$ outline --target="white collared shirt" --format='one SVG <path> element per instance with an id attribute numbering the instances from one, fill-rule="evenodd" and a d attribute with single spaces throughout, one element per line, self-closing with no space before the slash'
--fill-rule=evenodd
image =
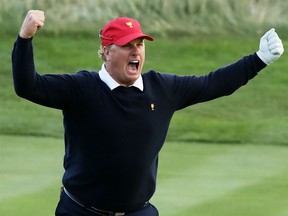
<path id="1" fill-rule="evenodd" d="M 105 64 L 103 63 L 100 72 L 99 70 L 99 75 L 101 80 L 106 83 L 111 90 L 111 91 L 121 85 L 113 79 L 107 71 L 105 67 Z M 141 74 L 138 79 L 130 86 L 129 87 L 133 86 L 137 88 L 142 91 L 144 90 L 143 80 Z"/>

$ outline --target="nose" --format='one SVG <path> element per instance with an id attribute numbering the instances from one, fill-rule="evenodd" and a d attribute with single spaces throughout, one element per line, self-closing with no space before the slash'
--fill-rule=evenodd
<path id="1" fill-rule="evenodd" d="M 135 54 L 139 54 L 140 53 L 140 49 L 137 45 L 133 45 L 132 49 L 132 53 Z"/>
<path id="2" fill-rule="evenodd" d="M 140 57 L 140 52 L 139 48 L 136 47 L 132 49 L 131 52 L 131 56 L 134 58 L 138 57 L 139 55 Z"/>

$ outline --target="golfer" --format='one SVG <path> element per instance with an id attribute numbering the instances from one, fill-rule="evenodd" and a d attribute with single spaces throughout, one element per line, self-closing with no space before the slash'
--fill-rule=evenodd
<path id="1" fill-rule="evenodd" d="M 39 74 L 34 63 L 32 40 L 39 29 L 43 28 L 45 20 L 44 11 L 30 10 L 25 18 L 13 48 L 12 61 L 14 85 L 17 95 L 38 104 L 62 110 L 65 133 L 65 148 L 63 184 L 63 190 L 56 211 L 56 216 L 118 216 L 122 215 L 137 216 L 159 216 L 157 209 L 149 202 L 155 191 L 159 152 L 163 146 L 171 118 L 175 112 L 189 106 L 231 94 L 240 87 L 256 76 L 258 72 L 280 57 L 284 51 L 282 43 L 274 29 L 269 30 L 260 40 L 260 47 L 258 51 L 244 57 L 236 62 L 218 69 L 202 76 L 183 76 L 161 73 L 151 70 L 142 74 L 142 70 L 145 60 L 145 41 L 153 41 L 153 37 L 143 33 L 139 23 L 134 19 L 123 17 L 112 20 L 105 25 L 100 32 L 101 46 L 99 53 L 104 62 L 99 72 L 82 70 L 73 74 Z"/>

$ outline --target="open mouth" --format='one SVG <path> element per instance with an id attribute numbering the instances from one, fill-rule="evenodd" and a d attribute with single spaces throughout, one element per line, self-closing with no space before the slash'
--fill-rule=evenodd
<path id="1" fill-rule="evenodd" d="M 128 66 L 129 70 L 133 71 L 137 71 L 139 67 L 139 62 L 140 64 L 139 60 L 133 60 L 129 61 L 129 62 Z"/>

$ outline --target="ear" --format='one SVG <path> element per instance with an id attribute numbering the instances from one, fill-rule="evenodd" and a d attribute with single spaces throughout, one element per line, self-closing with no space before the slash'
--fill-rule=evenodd
<path id="1" fill-rule="evenodd" d="M 106 60 L 107 61 L 111 60 L 110 59 L 110 47 L 108 46 L 106 47 L 104 47 L 104 52 L 103 53 Z"/>

